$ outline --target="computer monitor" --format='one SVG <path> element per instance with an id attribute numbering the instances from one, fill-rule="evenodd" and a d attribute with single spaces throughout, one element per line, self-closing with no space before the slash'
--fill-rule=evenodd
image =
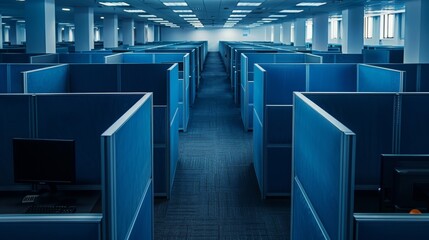
<path id="1" fill-rule="evenodd" d="M 75 182 L 75 140 L 57 139 L 39 139 L 31 138 L 27 139 L 21 138 L 14 138 L 13 143 L 14 180 L 18 183 L 48 184 L 51 186 L 55 186 L 55 184 L 70 184 Z"/>
<path id="2" fill-rule="evenodd" d="M 391 211 L 402 211 L 406 212 L 414 208 L 427 211 L 429 206 L 429 155 L 414 154 L 383 154 L 381 158 L 381 165 L 380 198 L 380 208 L 382 212 Z"/>

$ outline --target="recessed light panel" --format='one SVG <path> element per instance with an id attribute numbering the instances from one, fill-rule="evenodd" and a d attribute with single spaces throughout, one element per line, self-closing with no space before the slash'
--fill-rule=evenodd
<path id="1" fill-rule="evenodd" d="M 192 10 L 173 10 L 173 12 L 178 13 L 192 13 Z"/>
<path id="2" fill-rule="evenodd" d="M 99 2 L 99 4 L 110 7 L 120 7 L 129 6 L 131 5 L 125 2 Z"/>
<path id="3" fill-rule="evenodd" d="M 242 18 L 246 17 L 246 15 L 232 14 L 231 13 L 230 17 L 235 17 Z"/>
<path id="4" fill-rule="evenodd" d="M 154 15 L 137 15 L 140 17 L 149 18 L 154 18 L 158 16 Z"/>
<path id="5" fill-rule="evenodd" d="M 146 11 L 139 9 L 124 9 L 125 12 L 130 13 L 145 13 Z"/>
<path id="6" fill-rule="evenodd" d="M 295 6 L 301 6 L 316 7 L 321 6 L 326 4 L 326 2 L 303 2 L 299 3 Z"/>
<path id="7" fill-rule="evenodd" d="M 233 10 L 232 13 L 248 13 L 252 12 L 252 10 Z"/>
<path id="8" fill-rule="evenodd" d="M 184 18 L 187 17 L 196 17 L 196 15 L 194 14 L 187 14 L 183 15 L 179 15 L 179 16 Z"/>
<path id="9" fill-rule="evenodd" d="M 239 2 L 238 1 L 237 6 L 259 6 L 263 3 L 261 2 Z"/>
<path id="10" fill-rule="evenodd" d="M 284 9 L 286 10 L 281 10 L 280 13 L 299 13 L 304 11 L 305 10 L 291 9 Z"/>
<path id="11" fill-rule="evenodd" d="M 268 17 L 273 18 L 282 18 L 288 16 L 286 15 L 271 15 Z"/>
<path id="12" fill-rule="evenodd" d="M 186 2 L 164 2 L 162 3 L 166 6 L 188 6 Z"/>

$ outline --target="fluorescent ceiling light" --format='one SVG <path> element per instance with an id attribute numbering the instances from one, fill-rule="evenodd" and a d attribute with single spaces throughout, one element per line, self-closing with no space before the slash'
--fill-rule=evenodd
<path id="1" fill-rule="evenodd" d="M 189 20 L 200 20 L 197 18 L 184 18 L 184 20 L 188 21 Z"/>
<path id="2" fill-rule="evenodd" d="M 232 14 L 231 13 L 230 17 L 235 17 L 242 18 L 246 17 L 246 15 Z"/>
<path id="3" fill-rule="evenodd" d="M 188 6 L 186 2 L 164 2 L 162 3 L 166 6 Z"/>
<path id="4" fill-rule="evenodd" d="M 131 5 L 125 2 L 99 2 L 99 4 L 110 7 L 116 7 L 125 6 L 129 6 Z"/>
<path id="5" fill-rule="evenodd" d="M 130 13 L 145 13 L 146 11 L 139 9 L 124 9 L 125 12 Z"/>
<path id="6" fill-rule="evenodd" d="M 282 18 L 288 16 L 286 15 L 271 15 L 268 17 L 273 18 Z"/>
<path id="7" fill-rule="evenodd" d="M 303 2 L 299 3 L 295 6 L 301 6 L 316 7 L 321 6 L 326 4 L 326 2 Z"/>
<path id="8" fill-rule="evenodd" d="M 190 13 L 193 11 L 191 10 L 173 10 L 173 12 L 178 13 Z"/>
<path id="9" fill-rule="evenodd" d="M 232 13 L 248 13 L 252 12 L 252 10 L 233 10 Z"/>
<path id="10" fill-rule="evenodd" d="M 294 10 L 290 9 L 292 10 L 286 9 L 285 10 L 281 10 L 280 13 L 299 13 L 305 11 L 303 10 Z"/>
<path id="11" fill-rule="evenodd" d="M 15 1 L 21 2 L 25 2 L 25 0 L 17 0 Z"/>
<path id="12" fill-rule="evenodd" d="M 229 20 L 225 22 L 228 23 L 235 23 L 233 24 L 240 22 L 238 21 L 232 21 Z"/>
<path id="13" fill-rule="evenodd" d="M 148 18 L 148 20 L 155 21 L 165 20 L 162 18 Z"/>
<path id="14" fill-rule="evenodd" d="M 12 18 L 12 16 L 2 16 L 2 18 Z"/>
<path id="15" fill-rule="evenodd" d="M 62 11 L 71 11 L 71 9 L 69 8 L 62 8 Z"/>
<path id="16" fill-rule="evenodd" d="M 168 23 L 168 21 L 166 20 L 161 20 L 159 21 L 155 21 L 153 22 L 162 23 Z"/>
<path id="17" fill-rule="evenodd" d="M 25 23 L 25 20 L 19 20 L 16 22 L 21 23 Z"/>
<path id="18" fill-rule="evenodd" d="M 269 23 L 273 21 L 265 20 L 260 20 L 256 22 L 261 23 Z"/>
<path id="19" fill-rule="evenodd" d="M 238 20 L 239 21 L 243 19 L 241 18 L 228 18 L 228 20 Z"/>
<path id="20" fill-rule="evenodd" d="M 100 19 L 104 19 L 103 15 L 102 17 L 101 15 Z"/>
<path id="21" fill-rule="evenodd" d="M 237 6 L 259 6 L 263 3 L 261 2 L 239 2 L 238 1 Z"/>
<path id="22" fill-rule="evenodd" d="M 267 21 L 274 21 L 279 19 L 276 18 L 262 18 L 262 20 Z"/>
<path id="23" fill-rule="evenodd" d="M 140 17 L 149 18 L 154 18 L 158 16 L 154 15 L 137 15 Z"/>
<path id="24" fill-rule="evenodd" d="M 184 18 L 187 17 L 196 17 L 196 15 L 194 14 L 187 14 L 183 15 L 179 15 L 179 16 Z"/>

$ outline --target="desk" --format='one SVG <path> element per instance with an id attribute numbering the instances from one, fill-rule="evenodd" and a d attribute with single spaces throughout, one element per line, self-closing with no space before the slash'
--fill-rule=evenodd
<path id="1" fill-rule="evenodd" d="M 87 213 L 101 213 L 101 192 L 93 190 L 69 190 L 65 191 L 60 191 L 61 199 L 71 199 L 75 200 L 72 205 L 76 207 L 76 214 Z M 30 193 L 27 191 L 4 191 L 0 193 L 0 214 L 25 214 L 26 209 L 32 204 L 24 204 L 21 202 L 23 197 Z"/>

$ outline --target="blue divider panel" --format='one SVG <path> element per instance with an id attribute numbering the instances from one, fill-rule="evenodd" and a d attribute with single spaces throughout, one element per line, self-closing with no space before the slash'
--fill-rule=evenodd
<path id="1" fill-rule="evenodd" d="M 170 138 L 169 145 L 169 152 L 170 156 L 169 171 L 170 174 L 169 179 L 169 191 L 166 192 L 170 193 L 172 190 L 172 188 L 178 160 L 179 160 L 179 136 L 178 132 L 179 128 L 179 120 L 180 122 L 178 105 L 179 93 L 176 89 L 178 89 L 179 85 L 178 76 L 178 68 L 176 64 L 169 68 L 168 74 L 169 86 L 168 91 L 169 99 L 168 97 L 169 103 L 169 140 Z"/>
<path id="2" fill-rule="evenodd" d="M 402 92 L 404 83 L 403 82 L 403 78 L 404 72 L 396 70 L 388 69 L 367 65 L 358 65 L 358 85 L 357 90 L 360 92 Z"/>
<path id="3" fill-rule="evenodd" d="M 294 180 L 292 214 L 292 236 L 301 239 L 299 236 L 306 231 L 313 231 L 314 221 L 322 228 L 322 232 L 331 239 L 346 239 L 351 229 L 351 222 L 352 206 L 350 206 L 350 200 L 353 195 L 353 174 L 355 134 L 318 106 L 301 94 L 296 93 L 294 100 L 294 135 L 293 172 Z M 295 221 L 294 217 L 310 210 L 314 220 L 304 221 Z M 321 233 L 308 233 L 309 236 L 322 234 Z M 307 204 L 307 210 L 302 206 Z"/>
<path id="4" fill-rule="evenodd" d="M 37 137 L 41 138 L 56 139 L 74 139 L 76 142 L 76 179 L 77 184 L 100 184 L 101 178 L 100 147 L 100 136 L 105 130 L 140 98 L 142 94 L 136 95 L 119 95 L 89 94 L 69 94 L 65 95 L 36 95 L 37 111 L 36 115 L 37 127 Z"/>
<path id="5" fill-rule="evenodd" d="M 24 93 L 64 93 L 69 92 L 69 65 L 58 65 L 51 67 L 24 72 Z"/>
<path id="6" fill-rule="evenodd" d="M 118 65 L 98 64 L 69 64 L 70 80 L 70 92 L 117 92 L 119 88 L 119 75 L 120 73 Z"/>
<path id="7" fill-rule="evenodd" d="M 357 69 L 356 64 L 310 64 L 308 73 L 308 91 L 315 92 L 356 92 L 357 84 Z"/>
<path id="8" fill-rule="evenodd" d="M 336 54 L 336 63 L 363 63 L 363 55 L 361 54 Z"/>
<path id="9" fill-rule="evenodd" d="M 134 224 L 135 226 L 132 230 L 129 239 L 132 240 L 150 239 L 154 239 L 153 225 L 147 223 L 149 222 L 153 222 L 153 215 L 152 211 L 147 211 L 147 209 L 152 209 L 153 207 L 153 195 L 151 194 L 153 191 L 153 181 L 151 181 L 151 183 L 147 191 L 146 192 L 143 202 L 138 215 Z"/>
<path id="10" fill-rule="evenodd" d="M 126 63 L 153 63 L 154 61 L 154 54 L 148 54 L 142 53 L 144 54 L 138 53 L 132 53 L 128 54 L 124 54 L 123 57 L 123 62 Z"/>
<path id="11" fill-rule="evenodd" d="M 103 133 L 101 142 L 102 146 L 103 169 L 106 173 L 103 177 L 103 197 L 105 220 L 105 233 L 108 239 L 128 239 L 134 228 L 152 229 L 153 223 L 153 206 L 145 203 L 146 196 L 151 197 L 152 169 L 153 154 L 152 135 L 152 94 L 147 94 L 136 103 L 124 114 L 108 129 Z M 137 220 L 144 222 L 144 226 L 135 225 Z M 148 236 L 153 236 L 152 231 L 141 239 L 148 239 Z M 136 218 L 142 213 L 145 220 Z M 146 215 L 149 211 L 151 216 Z"/>
<path id="12" fill-rule="evenodd" d="M 62 63 L 90 63 L 92 62 L 91 58 L 91 54 L 70 53 L 64 53 L 66 54 L 59 54 L 59 62 Z"/>
<path id="13" fill-rule="evenodd" d="M 56 215 L 46 216 L 19 215 L 3 216 L 0 215 L 0 231 L 4 239 L 22 240 L 31 239 L 58 240 L 56 239 L 67 240 L 102 240 L 101 231 L 101 221 L 102 217 L 101 214 L 94 215 L 68 214 L 63 214 L 63 216 Z"/>
<path id="14" fill-rule="evenodd" d="M 264 127 L 265 103 L 264 93 L 265 91 L 265 87 L 266 71 L 256 64 L 254 75 L 254 89 L 255 87 L 254 96 L 254 109 L 253 114 L 254 118 L 253 125 L 253 159 L 254 167 L 258 183 L 261 190 L 261 195 L 264 196 L 264 183 L 263 178 L 264 148 L 263 150 L 264 142 Z"/>
<path id="15" fill-rule="evenodd" d="M 59 63 L 59 54 L 44 54 L 46 55 L 42 55 L 32 56 L 30 62 L 33 63 Z"/>
<path id="16" fill-rule="evenodd" d="M 400 137 L 400 149 L 399 153 L 404 154 L 427 154 L 429 151 L 429 141 L 426 139 L 429 135 L 429 127 L 428 123 L 429 119 L 429 110 L 428 105 L 429 101 L 429 97 L 425 95 L 419 94 L 401 94 L 400 97 L 401 104 Z"/>
<path id="17" fill-rule="evenodd" d="M 389 63 L 390 61 L 389 62 L 390 55 L 388 50 L 369 50 L 365 49 L 361 52 L 363 52 L 363 57 L 364 63 Z"/>
<path id="18" fill-rule="evenodd" d="M 287 104 L 291 105 L 293 102 L 293 91 L 306 91 L 306 64 L 260 64 L 261 67 L 267 71 L 267 83 L 266 87 L 270 91 L 266 97 L 267 104 Z"/>
<path id="19" fill-rule="evenodd" d="M 364 188 L 377 189 L 379 184 L 380 176 L 380 155 L 384 153 L 393 153 L 394 149 L 393 143 L 394 109 L 394 95 L 390 94 L 346 94 L 334 93 L 316 94 L 306 93 L 305 96 L 310 99 L 327 112 L 349 128 L 357 135 L 356 148 L 356 170 L 355 183 L 358 188 Z"/>
<path id="20" fill-rule="evenodd" d="M 306 54 L 304 55 L 305 59 L 305 63 L 322 63 L 322 57 L 314 55 L 308 54 Z"/>
<path id="21" fill-rule="evenodd" d="M 354 239 L 359 240 L 374 240 L 387 239 L 392 240 L 415 239 L 428 239 L 429 235 L 429 217 L 427 214 L 421 215 L 395 214 L 355 214 L 355 230 Z"/>
<path id="22" fill-rule="evenodd" d="M 8 67 L 10 84 L 9 89 L 10 89 L 10 93 L 22 93 L 24 92 L 23 79 L 23 73 L 21 72 L 42 68 L 52 66 L 52 64 L 9 64 Z"/>
<path id="23" fill-rule="evenodd" d="M 3 63 L 30 63 L 30 59 L 32 56 L 39 55 L 37 54 L 16 53 L 3 53 L 1 54 L 0 55 L 0 62 Z"/>
<path id="24" fill-rule="evenodd" d="M 406 92 L 415 92 L 419 90 L 417 90 L 418 80 L 419 82 L 418 75 L 418 64 L 371 64 L 377 66 L 384 68 L 393 69 L 403 71 L 405 72 L 404 77 L 404 87 L 403 91 Z"/>
<path id="25" fill-rule="evenodd" d="M 13 159 L 12 138 L 18 137 L 23 138 L 32 137 L 33 125 L 32 98 L 28 95 L 0 95 L 0 148 L 0 186 L 5 187 L 14 185 L 13 168 Z"/>
<path id="26" fill-rule="evenodd" d="M 8 89 L 10 84 L 7 82 L 9 82 L 7 68 L 7 64 L 0 64 L 0 93 L 6 93 L 11 92 Z"/>
<path id="27" fill-rule="evenodd" d="M 124 63 L 123 62 L 123 55 L 125 54 L 121 53 L 118 53 L 120 54 L 115 54 L 106 56 L 105 59 L 105 63 L 114 64 Z"/>
<path id="28" fill-rule="evenodd" d="M 420 64 L 420 91 L 423 92 L 429 92 L 429 64 Z"/>

